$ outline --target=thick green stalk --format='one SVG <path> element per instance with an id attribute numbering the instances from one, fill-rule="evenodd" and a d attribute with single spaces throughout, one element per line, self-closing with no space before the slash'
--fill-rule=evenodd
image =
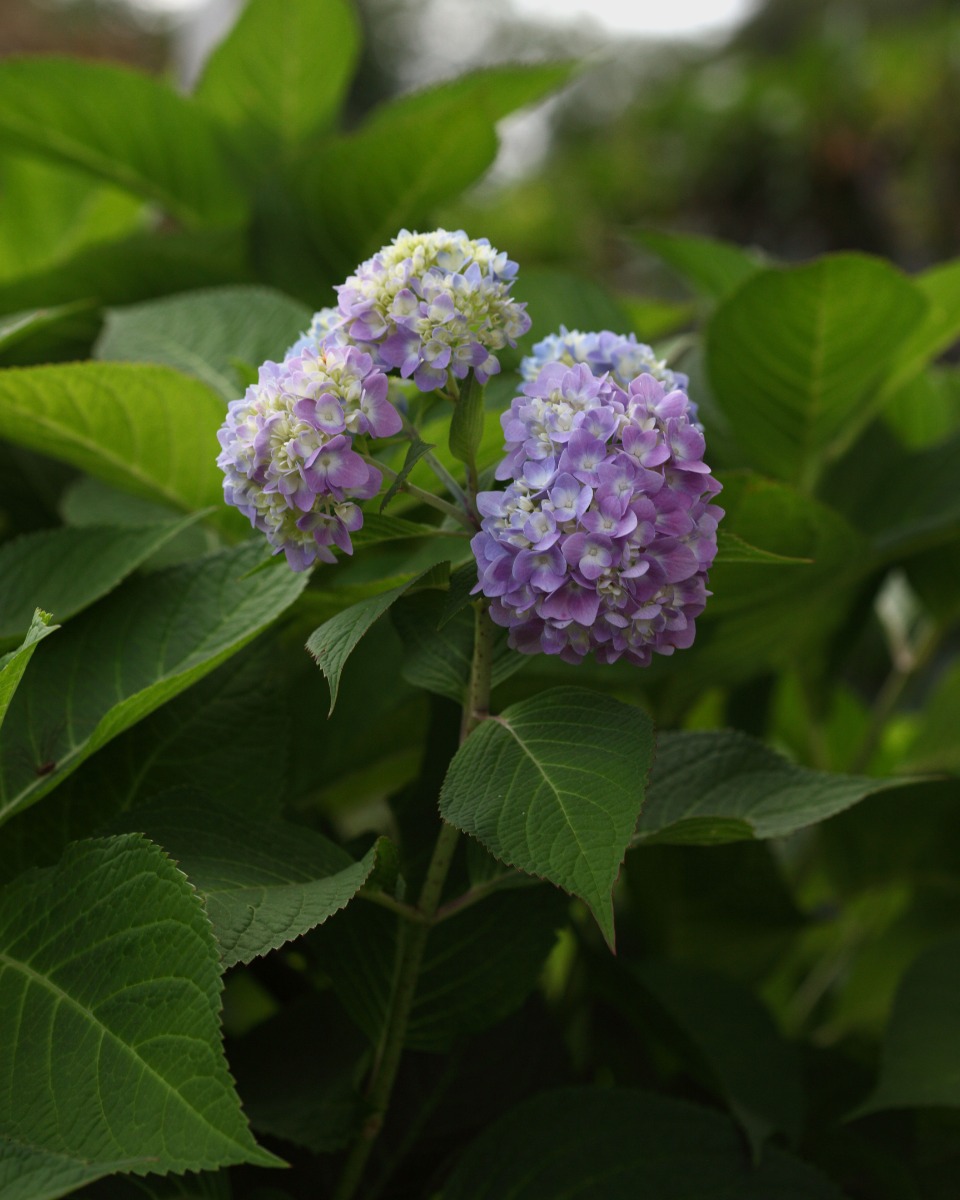
<path id="1" fill-rule="evenodd" d="M 396 978 L 383 1035 L 372 1070 L 367 1096 L 367 1116 L 346 1162 L 334 1200 L 351 1200 L 356 1195 L 368 1158 L 385 1119 L 403 1050 L 427 940 L 438 910 L 442 892 L 459 836 L 459 830 L 443 821 L 416 907 L 418 919 L 412 922 L 407 914 L 398 916 L 400 945 Z M 488 714 L 491 674 L 493 629 L 485 601 L 477 603 L 473 660 L 461 726 L 461 743 Z"/>

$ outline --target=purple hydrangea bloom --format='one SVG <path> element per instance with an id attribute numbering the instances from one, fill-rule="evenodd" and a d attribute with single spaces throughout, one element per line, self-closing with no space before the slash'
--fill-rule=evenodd
<path id="1" fill-rule="evenodd" d="M 370 498 L 379 491 L 383 476 L 353 449 L 353 435 L 388 436 L 399 431 L 402 419 L 387 399 L 387 379 L 366 354 L 356 348 L 331 346 L 319 351 L 308 346 L 279 363 L 267 362 L 260 367 L 258 383 L 229 405 L 227 418 L 218 435 L 223 450 L 216 461 L 224 473 L 225 500 L 239 509 L 297 571 L 309 568 L 315 561 L 334 562 L 333 546 L 352 554 L 351 534 L 360 528 L 364 518 L 355 501 Z"/>
<path id="2" fill-rule="evenodd" d="M 643 373 L 650 374 L 669 390 L 680 389 L 686 390 L 689 381 L 686 375 L 668 368 L 665 361 L 658 359 L 650 346 L 639 342 L 634 334 L 622 335 L 607 331 L 584 333 L 561 326 L 558 334 L 552 334 L 534 345 L 532 355 L 522 358 L 520 371 L 526 381 L 533 381 L 547 363 L 558 362 L 571 367 L 581 363 L 588 365 L 594 375 L 610 374 L 614 381 L 624 388 L 628 387 L 631 380 Z M 688 399 L 689 410 L 692 420 L 696 420 L 696 405 Z"/>
<path id="3" fill-rule="evenodd" d="M 284 358 L 288 359 L 299 355 L 305 350 L 310 349 L 315 352 L 325 345 L 335 345 L 346 344 L 342 334 L 342 316 L 335 307 L 325 307 L 314 314 L 309 327 L 285 353 Z"/>
<path id="4" fill-rule="evenodd" d="M 549 362 L 525 387 L 502 418 L 507 450 L 496 477 L 510 482 L 504 491 L 480 493 L 481 531 L 471 541 L 479 572 L 475 590 L 491 598 L 491 618 L 510 630 L 510 646 L 524 653 L 546 652 L 577 664 L 592 652 L 601 663 L 621 659 L 647 666 L 653 653 L 668 654 L 691 645 L 707 595 L 707 573 L 716 553 L 716 529 L 724 511 L 710 501 L 721 489 L 703 460 L 704 434 L 692 421 L 687 393 L 644 372 L 621 387 L 608 373 L 597 377 L 586 363 Z"/>
<path id="5" fill-rule="evenodd" d="M 335 317 L 326 309 L 316 316 L 327 328 L 322 344 L 351 344 L 370 354 L 377 366 L 412 378 L 419 389 L 427 392 L 445 386 L 451 378 L 463 380 L 471 369 L 482 384 L 501 369 L 495 353 L 516 341 L 531 325 L 524 306 L 509 295 L 518 266 L 483 239 L 469 239 L 463 231 L 437 230 L 422 234 L 404 231 L 358 268 L 337 290 L 339 302 Z"/>

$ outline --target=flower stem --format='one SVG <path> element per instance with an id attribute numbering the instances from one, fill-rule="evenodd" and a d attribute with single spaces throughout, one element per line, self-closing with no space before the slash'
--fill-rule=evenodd
<path id="1" fill-rule="evenodd" d="M 412 921 L 409 914 L 399 913 L 399 951 L 396 977 L 383 1033 L 373 1066 L 367 1094 L 367 1116 L 347 1159 L 333 1200 L 352 1200 L 360 1184 L 367 1161 L 384 1122 L 401 1059 L 428 935 L 436 920 L 442 892 L 459 837 L 459 829 L 443 820 L 416 906 L 418 918 Z M 471 672 L 461 726 L 461 743 L 488 714 L 492 659 L 493 629 L 484 600 L 476 604 L 476 629 Z"/>
<path id="2" fill-rule="evenodd" d="M 424 503 L 453 518 L 472 532 L 476 529 L 475 523 L 464 510 L 445 501 L 441 498 L 411 483 L 407 480 L 403 480 L 399 485 L 399 489 L 415 497 Z M 399 479 L 399 473 L 394 471 L 383 463 L 365 454 L 359 455 L 368 463 L 394 480 Z"/>

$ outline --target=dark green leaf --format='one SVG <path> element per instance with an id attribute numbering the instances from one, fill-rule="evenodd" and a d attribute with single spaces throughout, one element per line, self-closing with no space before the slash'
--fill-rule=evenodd
<path id="1" fill-rule="evenodd" d="M 10 145 L 90 173 L 99 179 L 157 203 L 186 225 L 239 222 L 245 214 L 241 195 L 220 143 L 216 126 L 199 107 L 162 82 L 115 65 L 58 59 L 7 59 L 0 67 L 0 139 Z"/>
<path id="2" fill-rule="evenodd" d="M 699 292 L 711 300 L 720 300 L 764 266 L 764 259 L 758 252 L 748 250 L 730 243 L 703 236 L 646 230 L 637 233 L 637 240 L 686 279 Z"/>
<path id="3" fill-rule="evenodd" d="M 251 170 L 264 174 L 276 160 L 326 131 L 335 119 L 354 68 L 359 43 L 356 14 L 347 0 L 287 0 L 279 7 L 271 0 L 250 0 L 231 31 L 210 56 L 196 89 L 195 99 L 232 131 L 234 143 Z"/>
<path id="4" fill-rule="evenodd" d="M 123 823 L 157 842 L 177 863 L 202 896 L 225 968 L 254 959 L 318 926 L 349 903 L 373 872 L 380 848 L 376 845 L 357 863 L 336 844 L 307 828 L 214 804 L 204 798 L 185 795 L 128 814 Z"/>
<path id="5" fill-rule="evenodd" d="M 709 370 L 714 392 L 742 449 L 757 468 L 810 489 L 825 461 L 837 458 L 880 407 L 879 386 L 887 374 L 897 343 L 890 332 L 894 327 L 901 337 L 919 324 L 928 306 L 923 296 L 908 279 L 883 262 L 858 255 L 836 255 L 805 266 L 763 270 L 749 278 L 719 306 L 707 331 Z"/>
<path id="6" fill-rule="evenodd" d="M 400 490 L 402 485 L 418 462 L 423 456 L 435 448 L 433 444 L 422 441 L 418 436 L 413 435 L 401 468 L 396 477 L 391 483 L 381 500 L 379 510 L 381 514 L 389 502 Z"/>
<path id="7" fill-rule="evenodd" d="M 65 319 L 73 317 L 79 312 L 90 308 L 86 301 L 47 308 L 35 309 L 0 318 L 0 352 L 5 351 L 22 340 L 40 331 L 56 325 Z"/>
<path id="8" fill-rule="evenodd" d="M 246 364 L 254 371 L 264 360 L 280 361 L 288 348 L 310 322 L 310 312 L 305 306 L 271 289 L 239 286 L 190 292 L 107 312 L 105 327 L 95 349 L 95 357 L 104 360 L 119 360 L 157 363 L 173 367 L 204 382 L 228 401 L 243 394 L 247 383 L 238 364 Z"/>
<path id="9" fill-rule="evenodd" d="M 497 717 L 483 721 L 460 748 L 450 765 L 441 793 L 440 808 L 444 818 L 481 841 L 498 858 L 512 866 L 545 879 L 586 901 L 611 946 L 614 940 L 611 892 L 643 802 L 645 784 L 653 753 L 652 725 L 640 709 L 580 688 L 556 688 L 510 707 Z"/>
<path id="10" fill-rule="evenodd" d="M 738 1200 L 842 1200 L 839 1189 L 807 1165 L 779 1150 L 768 1149 L 759 1167 L 752 1167 L 735 1125 L 723 1115 L 685 1102 L 636 1090 L 579 1088 L 542 1093 L 502 1117 L 473 1143 L 459 1160 L 441 1193 L 443 1200 L 542 1200 L 547 1196 L 572 1200 Z"/>
<path id="11" fill-rule="evenodd" d="M 342 671 L 347 659 L 359 641 L 373 624 L 387 611 L 393 602 L 427 573 L 421 571 L 418 575 L 399 585 L 352 605 L 318 627 L 309 637 L 306 647 L 327 679 L 330 691 L 330 714 L 335 709 Z"/>
<path id="12" fill-rule="evenodd" d="M 21 634 L 29 624 L 32 611 L 39 603 L 62 622 L 109 592 L 167 542 L 195 522 L 196 516 L 180 520 L 142 527 L 116 528 L 106 527 L 64 528 L 28 534 L 0 546 L 0 639 Z"/>
<path id="13" fill-rule="evenodd" d="M 215 944 L 198 896 L 160 849 L 136 835 L 75 843 L 57 867 L 22 875 L 0 893 L 0 1005 L 5 1033 L 0 1054 L 0 1189 L 11 1200 L 52 1200 L 93 1179 L 116 1171 L 159 1172 L 207 1169 L 242 1162 L 279 1166 L 251 1137 L 222 1054 L 218 1017 L 221 985 Z"/>
<path id="14" fill-rule="evenodd" d="M 755 1162 L 759 1162 L 762 1145 L 773 1133 L 785 1133 L 794 1144 L 799 1138 L 804 1102 L 799 1055 L 778 1031 L 770 1015 L 750 990 L 711 972 L 670 962 L 649 960 L 633 970 L 643 987 L 656 999 L 668 1019 L 700 1054 L 714 1085 L 749 1138 Z"/>
<path id="15" fill-rule="evenodd" d="M 441 629 L 470 603 L 473 589 L 477 583 L 477 568 L 475 560 L 471 558 L 469 561 L 451 572 L 447 596 L 443 611 L 437 627 Z"/>
<path id="16" fill-rule="evenodd" d="M 898 989 L 883 1041 L 879 1082 L 874 1092 L 852 1115 L 858 1116 L 884 1109 L 933 1106 L 960 1107 L 960 1012 L 956 1001 L 960 989 L 960 937 L 954 937 L 925 951 L 906 972 Z"/>
<path id="17" fill-rule="evenodd" d="M 721 526 L 717 532 L 718 551 L 714 561 L 718 564 L 727 563 L 757 563 L 788 564 L 793 563 L 808 564 L 814 562 L 811 558 L 786 555 L 767 550 L 753 545 L 737 534 Z"/>
<path id="18" fill-rule="evenodd" d="M 462 1039 L 500 1021 L 519 1006 L 536 985 L 543 963 L 555 943 L 557 930 L 566 922 L 566 905 L 562 896 L 551 889 L 539 887 L 496 893 L 435 926 L 429 934 L 405 1045 L 413 1049 L 441 1052 Z M 313 935 L 308 941 L 346 1010 L 376 1045 L 391 1001 L 399 924 L 395 915 L 371 903 L 356 903 Z"/>
<path id="19" fill-rule="evenodd" d="M 71 621 L 52 650 L 33 664 L 29 704 L 15 696 L 0 738 L 0 823 L 34 802 L 104 744 L 208 673 L 251 640 L 294 601 L 307 583 L 307 575 L 281 571 L 248 573 L 262 555 L 260 544 L 249 544 L 234 550 L 130 581 L 100 603 Z"/>
<path id="20" fill-rule="evenodd" d="M 449 448 L 452 456 L 474 470 L 476 465 L 476 455 L 482 439 L 484 424 L 484 388 L 471 373 L 461 386 L 460 393 L 450 422 L 449 439 Z"/>
<path id="21" fill-rule="evenodd" d="M 391 615 L 404 646 L 403 677 L 413 685 L 447 697 L 459 705 L 463 703 L 472 663 L 475 629 L 474 614 L 461 611 L 447 621 L 443 621 L 448 599 L 440 591 L 429 591 L 414 596 L 402 598 L 393 606 Z M 528 660 L 508 648 L 506 637 L 499 628 L 495 635 L 490 685 L 495 687 L 523 667 Z"/>
<path id="22" fill-rule="evenodd" d="M 638 822 L 634 845 L 652 839 L 682 844 L 693 842 L 705 844 L 750 838 L 780 837 L 833 816 L 877 792 L 905 786 L 906 780 L 868 778 L 815 771 L 792 764 L 779 754 L 743 733 L 728 731 L 660 734 L 646 802 Z"/>

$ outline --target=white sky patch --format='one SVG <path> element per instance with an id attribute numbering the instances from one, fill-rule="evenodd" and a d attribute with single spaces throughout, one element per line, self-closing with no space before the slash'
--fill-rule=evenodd
<path id="1" fill-rule="evenodd" d="M 726 32 L 755 8 L 755 0 L 588 0 L 512 0 L 514 10 L 520 15 L 553 24 L 572 23 L 597 25 L 605 32 L 652 37 L 692 37 Z"/>

